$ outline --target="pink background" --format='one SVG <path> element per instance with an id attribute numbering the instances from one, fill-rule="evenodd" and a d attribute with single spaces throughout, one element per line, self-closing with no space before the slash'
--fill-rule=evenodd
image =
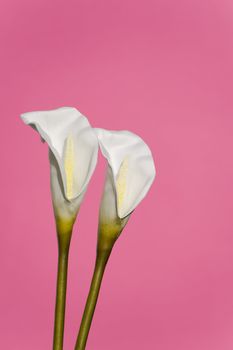
<path id="1" fill-rule="evenodd" d="M 95 350 L 143 349 L 154 350 L 233 350 L 233 237 L 232 233 L 233 163 L 232 151 L 233 147 L 233 6 L 231 0 L 123 0 L 76 0 L 56 1 L 2 0 L 0 17 L 1 137 L 1 208 L 0 268 L 1 272 L 0 303 L 0 348 L 6 350 L 46 350 L 52 348 L 52 342 L 57 252 L 56 236 L 49 190 L 49 171 L 46 145 L 42 145 L 38 136 L 18 119 L 21 112 L 65 106 L 75 106 L 88 117 L 93 126 L 114 129 L 130 129 L 143 137 L 151 148 L 155 158 L 157 170 L 156 181 L 147 197 L 136 210 L 114 250 L 106 272 L 87 348 Z M 95 256 L 98 209 L 104 178 L 104 161 L 101 157 L 80 212 L 73 236 L 70 258 L 65 343 L 65 350 L 73 348 L 91 277 Z"/>

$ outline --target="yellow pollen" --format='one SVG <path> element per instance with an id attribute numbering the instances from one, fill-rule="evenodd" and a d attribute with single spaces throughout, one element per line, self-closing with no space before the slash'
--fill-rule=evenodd
<path id="1" fill-rule="evenodd" d="M 122 162 L 119 170 L 116 183 L 117 199 L 118 204 L 118 208 L 122 207 L 124 200 L 126 192 L 127 185 L 127 181 L 128 163 L 128 157 L 126 157 Z"/>
<path id="2" fill-rule="evenodd" d="M 72 199 L 73 195 L 73 186 L 74 162 L 74 143 L 72 135 L 69 135 L 67 138 L 66 143 L 64 159 L 64 164 L 66 180 L 66 187 L 67 197 L 68 199 Z"/>

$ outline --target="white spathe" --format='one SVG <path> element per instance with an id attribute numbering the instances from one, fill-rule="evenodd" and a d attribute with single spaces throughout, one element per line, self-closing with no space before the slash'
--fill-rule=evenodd
<path id="1" fill-rule="evenodd" d="M 51 180 L 51 186 L 53 198 L 53 202 L 56 212 L 62 215 L 63 210 L 73 212 L 80 203 L 95 168 L 97 160 L 98 150 L 98 141 L 95 133 L 91 127 L 87 119 L 76 109 L 72 107 L 64 107 L 53 110 L 45 111 L 37 111 L 25 113 L 21 115 L 23 121 L 37 130 L 43 140 L 47 142 L 50 150 Z M 72 207 L 75 202 L 75 208 Z M 69 214 L 67 211 L 66 216 Z"/>
<path id="2" fill-rule="evenodd" d="M 145 196 L 150 188 L 155 177 L 155 168 L 153 158 L 150 150 L 146 143 L 138 136 L 128 131 L 110 131 L 102 129 L 95 129 L 99 142 L 102 153 L 108 162 L 108 167 L 105 185 L 104 193 L 102 198 L 100 214 L 103 220 L 113 219 L 117 215 L 121 220 L 127 216 L 132 212 Z"/>

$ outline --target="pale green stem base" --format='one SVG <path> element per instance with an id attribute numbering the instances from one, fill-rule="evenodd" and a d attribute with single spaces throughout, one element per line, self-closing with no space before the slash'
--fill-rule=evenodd
<path id="1" fill-rule="evenodd" d="M 89 332 L 97 301 L 101 285 L 102 280 L 107 262 L 109 257 L 111 253 L 111 249 L 105 250 L 97 253 L 96 263 L 92 280 L 89 293 L 84 312 L 79 332 L 75 348 L 75 350 L 83 350 L 85 349 Z"/>
<path id="2" fill-rule="evenodd" d="M 56 303 L 55 312 L 54 331 L 53 346 L 53 350 L 62 350 L 63 348 L 64 325 L 65 315 L 66 294 L 67 280 L 68 259 L 69 253 L 69 248 L 71 236 L 71 231 L 67 234 L 58 234 L 58 263 L 57 282 Z"/>

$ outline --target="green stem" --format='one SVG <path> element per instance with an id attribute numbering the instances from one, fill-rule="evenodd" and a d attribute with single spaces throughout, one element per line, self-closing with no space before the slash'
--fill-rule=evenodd
<path id="1" fill-rule="evenodd" d="M 92 321 L 97 301 L 101 285 L 102 280 L 107 262 L 109 257 L 111 253 L 111 249 L 109 250 L 105 250 L 97 253 L 96 263 L 91 284 L 89 293 L 84 312 L 79 332 L 78 337 L 76 343 L 75 350 L 83 350 L 85 349 L 88 336 Z"/>
<path id="2" fill-rule="evenodd" d="M 63 348 L 64 325 L 65 315 L 66 294 L 67 282 L 67 272 L 68 266 L 69 248 L 71 236 L 71 231 L 67 234 L 58 234 L 58 263 L 57 282 L 56 303 L 55 312 L 54 331 L 53 346 L 53 350 L 62 350 Z"/>

